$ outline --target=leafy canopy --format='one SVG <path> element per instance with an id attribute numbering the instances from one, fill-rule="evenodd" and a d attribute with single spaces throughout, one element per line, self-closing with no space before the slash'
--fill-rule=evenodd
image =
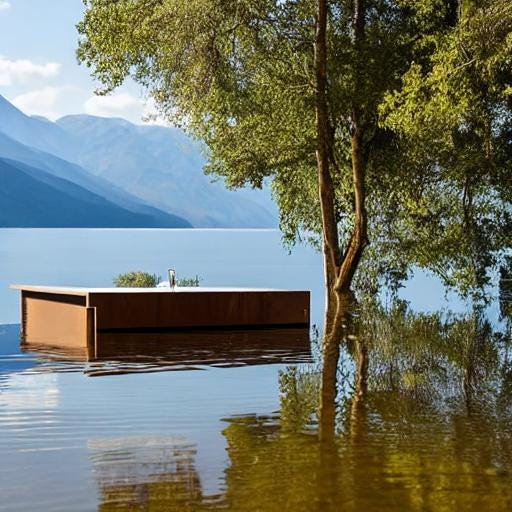
<path id="1" fill-rule="evenodd" d="M 365 0 L 365 39 L 357 48 L 353 43 L 352 0 L 329 1 L 328 52 L 328 109 L 333 132 L 332 173 L 336 191 L 335 206 L 341 241 L 346 243 L 353 224 L 350 136 L 352 112 L 355 106 L 362 112 L 370 244 L 361 267 L 360 282 L 367 287 L 385 279 L 396 283 L 405 277 L 413 264 L 435 271 L 448 283 L 468 293 L 483 287 L 511 243 L 511 83 L 510 71 L 512 8 L 507 0 L 457 2 L 453 0 Z M 288 243 L 304 235 L 315 243 L 321 231 L 315 151 L 316 146 L 313 53 L 315 34 L 315 0 L 187 0 L 85 0 L 86 12 L 78 27 L 81 36 L 78 54 L 102 85 L 100 93 L 109 93 L 130 77 L 143 86 L 164 116 L 205 142 L 209 159 L 206 172 L 223 177 L 231 188 L 249 184 L 258 188 L 269 178 L 281 213 L 281 228 Z"/>

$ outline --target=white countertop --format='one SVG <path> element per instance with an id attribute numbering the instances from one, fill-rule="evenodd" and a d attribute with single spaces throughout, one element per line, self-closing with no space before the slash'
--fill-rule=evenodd
<path id="1" fill-rule="evenodd" d="M 113 287 L 72 287 L 52 286 L 36 285 L 14 284 L 10 286 L 11 289 L 43 293 L 47 293 L 73 295 L 85 296 L 89 294 L 116 293 L 175 293 L 208 292 L 212 293 L 223 292 L 282 292 L 305 291 L 303 290 L 290 290 L 263 288 L 224 287 L 175 287 L 173 291 L 167 287 L 137 288 Z"/>

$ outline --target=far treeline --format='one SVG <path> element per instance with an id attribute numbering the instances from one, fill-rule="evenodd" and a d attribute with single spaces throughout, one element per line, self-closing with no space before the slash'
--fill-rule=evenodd
<path id="1" fill-rule="evenodd" d="M 112 91 L 130 77 L 143 86 L 163 116 L 205 142 L 210 155 L 206 172 L 223 177 L 229 186 L 260 186 L 269 180 L 280 209 L 282 234 L 289 243 L 305 238 L 323 248 L 328 298 L 327 333 L 338 336 L 348 296 L 376 291 L 382 285 L 398 286 L 416 266 L 435 272 L 446 284 L 477 300 L 499 268 L 508 273 L 512 244 L 512 2 L 505 0 L 187 0 L 85 0 L 86 12 L 78 27 L 80 35 L 78 55 L 101 84 L 100 94 Z"/>

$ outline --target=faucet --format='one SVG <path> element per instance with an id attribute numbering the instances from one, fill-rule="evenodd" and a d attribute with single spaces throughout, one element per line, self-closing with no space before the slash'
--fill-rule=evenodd
<path id="1" fill-rule="evenodd" d="M 169 286 L 173 291 L 175 288 L 177 283 L 176 280 L 176 270 L 171 268 L 169 268 L 168 271 L 169 282 Z"/>

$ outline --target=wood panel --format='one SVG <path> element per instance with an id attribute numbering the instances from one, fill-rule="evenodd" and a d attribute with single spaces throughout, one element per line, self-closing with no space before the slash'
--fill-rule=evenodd
<path id="1" fill-rule="evenodd" d="M 260 292 L 210 292 L 129 293 L 124 294 L 116 293 L 89 293 L 89 306 L 96 308 L 96 325 L 98 330 L 111 329 L 128 329 L 161 328 L 235 326 L 309 325 L 309 292 L 288 292 L 284 291 Z"/>
<path id="2" fill-rule="evenodd" d="M 39 297 L 34 292 L 29 295 L 23 294 L 22 299 L 22 339 L 25 344 L 33 343 L 59 347 L 86 347 L 94 344 L 95 331 L 94 322 L 94 310 L 81 305 L 58 301 L 44 296 Z"/>

